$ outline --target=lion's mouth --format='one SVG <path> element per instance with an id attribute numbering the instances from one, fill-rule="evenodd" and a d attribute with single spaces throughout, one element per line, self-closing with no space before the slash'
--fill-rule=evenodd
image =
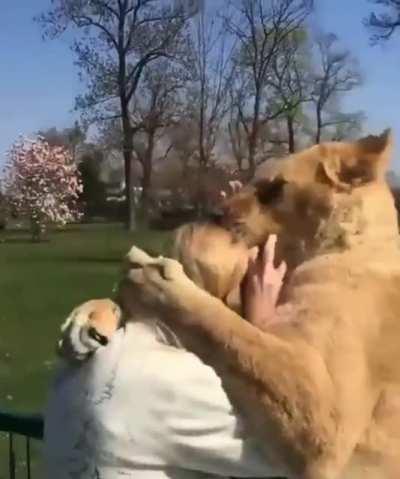
<path id="1" fill-rule="evenodd" d="M 248 232 L 247 224 L 245 222 L 241 221 L 235 221 L 234 223 L 233 221 L 229 227 L 231 231 L 235 233 L 239 233 L 243 234 L 247 232 Z"/>
<path id="2" fill-rule="evenodd" d="M 251 232 L 248 227 L 246 219 L 241 217 L 239 218 L 228 214 L 222 209 L 220 210 L 214 210 L 209 218 L 211 222 L 223 228 L 231 233 L 236 238 L 246 242 L 248 238 L 252 236 Z"/>
<path id="3" fill-rule="evenodd" d="M 228 230 L 232 235 L 236 239 L 245 242 L 249 246 L 253 246 L 254 238 L 251 229 L 249 229 L 247 222 L 238 220 L 233 221 L 225 222 L 222 226 Z"/>

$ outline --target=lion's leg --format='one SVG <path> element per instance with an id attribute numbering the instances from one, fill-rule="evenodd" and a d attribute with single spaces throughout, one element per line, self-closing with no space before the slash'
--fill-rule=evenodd
<path id="1" fill-rule="evenodd" d="M 380 396 L 373 413 L 373 419 L 370 425 L 358 447 L 358 455 L 363 462 L 363 466 L 364 470 L 372 469 L 377 471 L 376 476 L 370 476 L 374 479 L 398 479 L 400 475 L 400 389 L 399 385 L 386 385 Z"/>
<path id="2" fill-rule="evenodd" d="M 301 477 L 322 479 L 339 477 L 340 472 L 350 458 L 356 445 L 370 418 L 371 411 L 366 368 L 362 360 L 356 369 L 357 351 L 352 356 L 354 373 L 348 374 L 348 380 L 332 378 L 332 370 L 328 371 L 323 359 L 316 350 L 300 340 L 285 340 L 277 336 L 260 331 L 230 310 L 220 301 L 202 293 L 186 296 L 181 300 L 179 312 L 170 315 L 169 320 L 189 347 L 218 372 L 231 399 L 246 416 L 247 421 L 258 435 L 265 439 L 266 451 L 272 443 L 281 453 L 281 459 L 290 464 L 294 472 Z M 342 367 L 336 373 L 346 376 Z M 183 317 L 192 316 L 188 325 Z"/>
<path id="3" fill-rule="evenodd" d="M 342 416 L 343 405 L 339 402 L 344 396 L 338 393 L 335 381 L 318 351 L 300 339 L 285 340 L 275 335 L 263 332 L 248 323 L 218 300 L 199 288 L 184 273 L 178 262 L 161 258 L 156 262 L 130 272 L 128 278 L 137 288 L 136 294 L 152 311 L 156 310 L 176 330 L 187 346 L 216 370 L 233 402 L 246 417 L 252 431 L 265 440 L 267 454 L 272 450 L 286 463 L 299 478 L 316 479 L 336 479 L 352 452 L 361 430 L 366 424 L 358 424 L 351 440 L 338 440 L 350 435 L 353 426 L 351 415 Z M 363 397 L 352 397 L 353 405 L 362 402 Z M 361 386 L 357 394 L 366 391 Z"/>
<path id="4" fill-rule="evenodd" d="M 229 309 L 220 301 L 199 290 L 199 294 L 181 294 L 179 305 L 169 317 L 170 324 L 176 328 L 188 347 L 215 369 L 220 376 L 231 399 L 246 416 L 247 421 L 258 434 L 265 439 L 267 452 L 271 443 L 282 453 L 280 459 L 290 463 L 295 473 L 307 477 L 307 469 L 310 468 L 308 477 L 325 478 L 325 466 L 320 469 L 317 465 L 323 457 L 336 461 L 335 454 L 337 424 L 335 394 L 331 379 L 323 360 L 317 351 L 300 341 L 291 343 L 271 334 L 261 332 Z"/>

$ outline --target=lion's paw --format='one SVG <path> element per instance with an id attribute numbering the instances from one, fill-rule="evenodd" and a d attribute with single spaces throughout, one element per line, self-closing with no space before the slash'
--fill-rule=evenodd
<path id="1" fill-rule="evenodd" d="M 59 355 L 68 360 L 74 360 L 81 361 L 100 347 L 107 345 L 111 337 L 118 328 L 120 324 L 121 316 L 121 310 L 114 302 L 108 299 L 102 299 L 98 300 L 91 300 L 75 308 L 61 327 L 61 338 L 58 343 L 58 351 Z"/>
<path id="2" fill-rule="evenodd" d="M 129 276 L 130 279 L 140 285 L 142 294 L 153 299 L 157 302 L 165 303 L 171 306 L 184 295 L 189 293 L 191 289 L 196 287 L 192 281 L 186 275 L 181 264 L 176 260 L 162 257 L 158 257 L 154 262 L 143 267 L 139 274 L 133 271 Z"/>
<path id="3" fill-rule="evenodd" d="M 136 313 L 138 304 L 154 313 L 163 314 L 169 311 L 175 313 L 186 310 L 188 305 L 193 303 L 193 298 L 206 293 L 197 286 L 186 274 L 181 263 L 173 259 L 161 256 L 152 257 L 134 245 L 127 255 L 124 276 L 119 286 L 119 304 L 123 305 L 124 312 Z"/>

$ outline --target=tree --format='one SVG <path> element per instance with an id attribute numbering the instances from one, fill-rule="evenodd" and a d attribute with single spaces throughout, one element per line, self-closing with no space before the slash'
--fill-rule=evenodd
<path id="1" fill-rule="evenodd" d="M 385 11 L 379 13 L 373 12 L 364 20 L 364 23 L 371 32 L 371 39 L 373 43 L 388 40 L 400 26 L 400 0 L 370 0 L 376 5 L 384 7 Z"/>
<path id="2" fill-rule="evenodd" d="M 247 158 L 249 166 L 249 176 L 253 176 L 256 166 L 256 155 L 263 125 L 280 114 L 268 100 L 265 93 L 271 73 L 272 64 L 284 41 L 294 32 L 303 27 L 305 20 L 312 10 L 313 2 L 309 0 L 274 0 L 267 2 L 260 0 L 241 0 L 237 6 L 237 2 L 232 2 L 232 7 L 236 14 L 225 16 L 225 24 L 238 43 L 237 65 L 239 76 L 239 96 L 236 106 L 247 141 Z"/>
<path id="3" fill-rule="evenodd" d="M 90 217 L 97 215 L 101 215 L 103 213 L 106 200 L 106 188 L 104 183 L 100 178 L 100 170 L 103 159 L 103 155 L 102 151 L 94 147 L 92 150 L 83 154 L 79 160 L 78 168 L 82 184 L 82 190 L 79 199 L 83 206 L 85 216 Z"/>
<path id="4" fill-rule="evenodd" d="M 241 99 L 239 95 L 239 90 L 233 91 L 233 87 L 231 90 L 231 99 L 229 113 L 229 117 L 227 125 L 228 134 L 231 150 L 236 163 L 237 169 L 241 172 L 245 170 L 244 164 L 247 154 L 246 131 L 243 125 L 241 113 L 243 111 L 243 107 L 237 105 L 241 105 Z"/>
<path id="5" fill-rule="evenodd" d="M 81 75 L 87 81 L 87 93 L 77 98 L 76 107 L 84 113 L 86 120 L 98 122 L 116 118 L 120 118 L 123 137 L 123 147 L 127 208 L 127 225 L 132 230 L 135 226 L 134 207 L 132 185 L 133 136 L 136 130 L 133 125 L 129 107 L 140 82 L 145 67 L 159 58 L 170 58 L 175 55 L 179 46 L 188 14 L 183 7 L 181 2 L 171 2 L 156 0 L 53 0 L 53 7 L 37 19 L 44 27 L 45 37 L 56 38 L 71 27 L 79 32 L 73 45 Z"/>
<path id="6" fill-rule="evenodd" d="M 167 129 L 177 124 L 182 116 L 182 105 L 180 94 L 188 80 L 185 69 L 164 59 L 160 59 L 144 71 L 143 80 L 132 102 L 132 113 L 133 123 L 138 131 L 135 137 L 133 146 L 136 160 L 140 163 L 142 170 L 142 178 L 141 182 L 142 192 L 142 202 L 147 203 L 152 177 L 154 162 L 165 160 L 171 149 L 171 145 L 165 134 Z M 157 150 L 162 150 L 162 155 L 156 155 Z"/>
<path id="7" fill-rule="evenodd" d="M 171 143 L 165 133 L 170 128 L 178 123 L 182 114 L 179 94 L 187 80 L 185 69 L 161 58 L 144 71 L 141 83 L 130 105 L 132 124 L 136 131 L 133 140 L 133 159 L 139 163 L 142 172 L 140 183 L 142 190 L 142 202 L 147 203 L 149 192 L 151 188 L 153 169 L 155 163 L 166 159 L 171 149 Z M 108 149 L 120 150 L 122 143 L 122 132 L 119 122 L 114 121 L 108 123 L 100 131 L 100 142 Z"/>
<path id="8" fill-rule="evenodd" d="M 66 149 L 72 157 L 73 162 L 78 165 L 78 169 L 82 183 L 82 191 L 79 198 L 83 208 L 84 215 L 89 217 L 103 214 L 106 197 L 106 190 L 104 182 L 100 180 L 101 174 L 101 168 L 104 163 L 104 156 L 100 146 L 86 141 L 86 132 L 76 121 L 74 126 L 60 130 L 55 127 L 39 131 L 37 135 L 42 138 L 52 147 L 60 147 Z"/>
<path id="9" fill-rule="evenodd" d="M 189 167 L 198 150 L 198 143 L 197 138 L 193 135 L 193 131 L 196 131 L 196 124 L 192 118 L 181 117 L 177 124 L 170 127 L 167 131 L 168 140 L 172 146 L 173 153 L 177 158 L 181 166 L 181 180 L 182 184 L 189 173 Z"/>
<path id="10" fill-rule="evenodd" d="M 269 106 L 264 111 L 258 133 L 257 151 L 263 162 L 266 157 L 279 155 L 283 152 L 293 153 L 296 148 L 296 134 L 299 129 L 298 124 L 302 123 L 304 119 L 303 106 L 311 100 L 311 54 L 307 31 L 303 28 L 299 28 L 287 36 L 282 42 L 280 47 L 271 60 L 270 71 L 263 90 L 262 103 Z M 228 131 L 231 148 L 239 170 L 243 172 L 246 155 L 246 131 L 250 132 L 245 113 L 249 96 L 249 90 L 247 82 L 240 76 L 233 89 L 231 95 L 232 99 L 228 124 Z"/>
<path id="11" fill-rule="evenodd" d="M 46 130 L 40 130 L 37 135 L 45 139 L 50 146 L 58 146 L 67 148 L 70 152 L 74 161 L 77 159 L 78 149 L 86 140 L 86 133 L 82 127 L 80 126 L 78 122 L 75 122 L 74 126 L 70 128 L 66 128 L 62 130 L 58 130 L 55 126 Z"/>
<path id="12" fill-rule="evenodd" d="M 336 124 L 332 125 L 330 140 L 335 141 L 355 140 L 361 136 L 362 131 L 362 127 L 366 117 L 364 112 L 361 111 L 353 113 L 345 113 L 334 111 L 334 117 L 336 121 Z"/>
<path id="13" fill-rule="evenodd" d="M 0 182 L 0 230 L 1 230 L 5 229 L 6 225 L 7 214 L 6 199 L 2 191 L 2 186 Z"/>
<path id="14" fill-rule="evenodd" d="M 5 195 L 10 209 L 17 214 L 29 220 L 32 234 L 32 239 L 37 241 L 41 239 L 48 223 L 65 224 L 80 217 L 78 202 L 79 194 L 83 191 L 77 166 L 66 149 L 56 146 L 51 146 L 43 139 L 39 137 L 33 140 L 21 138 L 11 147 L 6 160 L 4 182 Z"/>
<path id="15" fill-rule="evenodd" d="M 323 130 L 329 127 L 336 127 L 339 125 L 354 125 L 355 121 L 359 121 L 360 116 L 352 114 L 348 115 L 341 113 L 337 114 L 337 109 L 335 105 L 339 100 L 339 96 L 352 90 L 361 85 L 361 77 L 356 63 L 349 51 L 338 49 L 338 39 L 336 35 L 331 34 L 320 34 L 316 40 L 316 45 L 317 61 L 312 81 L 314 86 L 312 93 L 312 99 L 314 107 L 316 122 L 315 143 L 320 143 Z"/>
<path id="16" fill-rule="evenodd" d="M 219 12 L 212 13 L 203 8 L 193 22 L 193 37 L 191 43 L 191 50 L 193 77 L 188 94 L 188 115 L 193 121 L 196 126 L 195 132 L 197 140 L 198 168 L 204 170 L 209 166 L 221 127 L 223 119 L 228 111 L 228 95 L 233 76 L 232 56 L 233 48 L 229 43 L 225 30 L 219 20 Z"/>
<path id="17" fill-rule="evenodd" d="M 294 153 L 296 149 L 295 133 L 296 121 L 301 118 L 302 110 L 302 106 L 311 100 L 311 92 L 310 85 L 312 84 L 311 71 L 311 51 L 305 29 L 298 29 L 290 34 L 284 39 L 278 52 L 272 59 L 272 72 L 267 82 L 271 89 L 271 95 L 279 105 L 278 111 L 282 111 L 281 117 L 286 121 L 288 153 Z"/>

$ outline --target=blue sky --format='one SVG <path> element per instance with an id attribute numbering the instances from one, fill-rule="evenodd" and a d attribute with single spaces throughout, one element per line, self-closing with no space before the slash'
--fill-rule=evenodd
<path id="1" fill-rule="evenodd" d="M 72 112 L 75 96 L 79 93 L 81 86 L 69 47 L 67 38 L 44 42 L 41 38 L 40 28 L 32 21 L 32 17 L 48 6 L 50 0 L 18 0 L 13 2 L 7 2 L 7 8 L 3 8 L 0 17 L 0 163 L 2 154 L 20 133 L 29 134 L 39 129 L 55 126 L 62 128 L 71 124 L 76 116 Z M 362 20 L 372 8 L 368 0 L 316 0 L 317 8 L 313 21 L 319 28 L 336 33 L 346 47 L 350 49 L 359 60 L 365 79 L 365 86 L 347 96 L 344 107 L 350 111 L 363 109 L 367 115 L 366 131 L 377 132 L 389 126 L 394 129 L 400 152 L 400 56 L 399 52 L 400 38 L 394 38 L 386 45 L 372 48 L 369 44 L 368 36 L 362 24 Z M 396 159 L 393 166 L 400 172 L 400 159 Z"/>

